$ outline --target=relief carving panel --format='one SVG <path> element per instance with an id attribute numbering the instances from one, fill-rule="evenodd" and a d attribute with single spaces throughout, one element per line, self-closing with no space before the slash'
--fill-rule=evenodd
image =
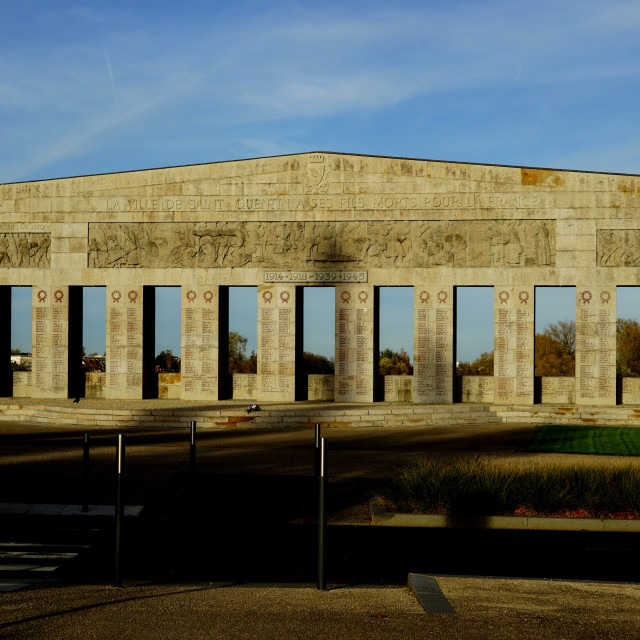
<path id="1" fill-rule="evenodd" d="M 604 229 L 597 232 L 597 252 L 598 266 L 613 267 L 619 267 L 638 266 L 640 263 L 640 229 Z"/>
<path id="2" fill-rule="evenodd" d="M 241 267 L 291 269 L 326 267 L 408 268 L 417 267 L 492 267 L 546 266 L 555 264 L 555 225 L 553 221 L 522 220 L 518 221 L 467 221 L 451 222 L 429 221 L 236 222 L 136 223 L 125 224 L 93 223 L 89 226 L 89 266 L 99 268 L 236 268 Z"/>
<path id="3" fill-rule="evenodd" d="M 2 233 L 0 237 L 0 268 L 48 268 L 50 264 L 50 248 L 51 242 L 49 233 Z"/>

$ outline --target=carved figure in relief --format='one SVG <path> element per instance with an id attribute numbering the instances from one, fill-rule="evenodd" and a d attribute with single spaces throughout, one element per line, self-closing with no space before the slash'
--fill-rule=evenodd
<path id="1" fill-rule="evenodd" d="M 157 264 L 160 252 L 157 243 L 154 241 L 156 225 L 151 225 L 149 226 L 145 225 L 144 232 L 144 237 L 141 248 L 142 260 L 143 264 L 148 267 L 153 267 Z"/>
<path id="2" fill-rule="evenodd" d="M 252 252 L 251 261 L 257 265 L 261 265 L 264 263 L 266 254 L 267 236 L 266 224 L 262 222 L 257 222 L 247 226 L 247 247 Z"/>
<path id="3" fill-rule="evenodd" d="M 222 266 L 240 267 L 244 266 L 252 261 L 252 255 L 250 247 L 248 247 L 246 242 L 247 238 L 246 227 L 246 223 L 241 222 L 237 223 L 226 223 L 223 235 L 225 239 L 225 250 L 222 259 Z"/>
<path id="4" fill-rule="evenodd" d="M 298 246 L 303 252 L 304 230 L 304 224 L 299 222 L 280 222 L 272 225 L 268 247 L 270 249 L 269 264 L 279 265 L 284 268 L 289 268 L 293 265 L 297 252 Z"/>
<path id="5" fill-rule="evenodd" d="M 17 233 L 0 234 L 0 267 L 38 267 L 45 268 L 50 265 L 50 234 Z"/>
<path id="6" fill-rule="evenodd" d="M 636 266 L 640 258 L 640 244 L 637 231 L 626 230 L 624 233 L 624 237 L 619 260 L 620 266 Z"/>
<path id="7" fill-rule="evenodd" d="M 507 266 L 519 264 L 523 252 L 523 248 L 515 223 L 504 223 L 497 221 L 491 226 L 492 266 Z"/>
<path id="8" fill-rule="evenodd" d="M 9 254 L 9 242 L 6 234 L 2 234 L 0 237 L 0 266 L 11 266 L 11 258 Z"/>
<path id="9" fill-rule="evenodd" d="M 602 266 L 618 266 L 617 262 L 618 244 L 613 231 L 601 231 L 598 237 L 598 252 L 599 264 Z"/>
<path id="10" fill-rule="evenodd" d="M 388 253 L 388 257 L 394 266 L 398 266 L 403 264 L 411 245 L 410 236 L 410 228 L 408 223 L 397 222 L 392 224 L 389 232 Z"/>
<path id="11" fill-rule="evenodd" d="M 126 261 L 126 266 L 133 267 L 138 266 L 140 261 L 139 256 L 139 245 L 137 236 L 130 227 L 125 227 L 124 232 L 124 257 Z"/>
<path id="12" fill-rule="evenodd" d="M 50 253 L 49 253 L 51 242 L 50 235 L 46 233 L 37 244 L 33 261 L 35 267 L 46 267 L 50 266 Z"/>
<path id="13" fill-rule="evenodd" d="M 366 224 L 359 222 L 346 222 L 344 223 L 336 223 L 337 231 L 338 254 L 343 262 L 351 262 L 358 263 L 362 261 L 363 252 L 367 244 L 368 233 Z"/>
<path id="14" fill-rule="evenodd" d="M 454 256 L 450 248 L 445 245 L 445 237 L 444 226 L 439 223 L 420 223 L 417 246 L 419 259 L 417 261 L 419 266 L 443 266 L 453 264 Z"/>
<path id="15" fill-rule="evenodd" d="M 96 237 L 91 237 L 89 243 L 89 267 L 100 268 L 105 266 L 103 260 L 105 253 L 105 251 L 102 244 L 98 241 Z"/>
<path id="16" fill-rule="evenodd" d="M 34 242 L 30 243 L 29 239 L 25 235 L 20 235 L 18 243 L 18 266 L 29 266 L 31 259 L 32 253 L 32 249 L 36 248 L 38 243 Z"/>
<path id="17" fill-rule="evenodd" d="M 367 237 L 363 246 L 362 259 L 368 265 L 374 267 L 380 267 L 384 266 L 384 259 L 386 255 L 389 229 L 388 223 L 371 223 Z"/>
<path id="18" fill-rule="evenodd" d="M 191 260 L 195 257 L 194 247 L 190 241 L 188 231 L 181 229 L 176 229 L 173 248 L 168 257 L 169 267 L 177 267 L 190 266 Z"/>
<path id="19" fill-rule="evenodd" d="M 517 228 L 516 227 L 516 223 L 510 222 L 512 223 L 508 223 L 507 232 L 504 237 L 506 237 L 506 243 L 504 253 L 504 260 L 507 265 L 515 265 L 520 263 L 521 256 L 523 252 L 523 247 L 521 243 Z"/>
<path id="20" fill-rule="evenodd" d="M 536 232 L 536 251 L 537 265 L 547 265 L 551 264 L 551 256 L 549 236 L 550 236 L 548 228 L 544 222 L 538 223 L 538 228 Z"/>
<path id="21" fill-rule="evenodd" d="M 447 253 L 450 258 L 450 263 L 454 266 L 466 266 L 466 259 L 467 241 L 464 235 L 459 231 L 463 230 L 460 227 L 453 224 L 450 224 L 445 227 L 444 232 L 443 244 L 447 249 Z"/>
<path id="22" fill-rule="evenodd" d="M 310 261 L 331 261 L 337 256 L 336 237 L 336 231 L 335 226 L 330 223 L 324 223 L 314 222 L 313 226 L 307 254 Z"/>

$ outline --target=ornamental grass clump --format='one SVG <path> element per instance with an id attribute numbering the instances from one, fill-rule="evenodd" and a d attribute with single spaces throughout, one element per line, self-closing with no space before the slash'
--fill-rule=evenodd
<path id="1" fill-rule="evenodd" d="M 584 517 L 640 517 L 640 467 L 636 464 L 614 464 L 610 465 L 543 463 L 527 464 L 508 460 L 462 457 L 452 460 L 417 460 L 381 481 L 377 495 L 379 501 L 395 511 L 414 513 L 447 513 L 453 515 L 558 515 L 579 514 Z"/>

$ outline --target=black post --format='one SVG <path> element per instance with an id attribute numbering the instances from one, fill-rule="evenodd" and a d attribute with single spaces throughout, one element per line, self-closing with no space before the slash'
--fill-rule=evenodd
<path id="1" fill-rule="evenodd" d="M 121 574 L 120 560 L 122 523 L 124 514 L 123 489 L 123 476 L 125 451 L 124 434 L 117 434 L 116 459 L 117 485 L 116 494 L 115 515 L 116 519 L 115 536 L 115 571 L 114 586 L 119 587 L 123 587 L 123 582 Z"/>
<path id="2" fill-rule="evenodd" d="M 196 421 L 191 419 L 190 424 L 190 472 L 194 473 L 196 469 Z"/>
<path id="3" fill-rule="evenodd" d="M 318 491 L 318 569 L 317 590 L 326 590 L 325 567 L 325 549 L 326 527 L 325 491 L 326 485 L 326 471 L 327 465 L 326 450 L 327 438 L 323 437 L 320 440 Z"/>
<path id="4" fill-rule="evenodd" d="M 314 475 L 316 482 L 319 477 L 320 473 L 319 467 L 320 463 L 320 439 L 321 435 L 320 424 L 316 422 L 315 427 L 315 438 L 314 461 Z"/>
<path id="5" fill-rule="evenodd" d="M 89 465 L 90 443 L 90 433 L 84 433 L 83 454 L 83 478 L 82 482 L 83 486 L 83 493 L 82 512 L 87 513 L 89 509 Z"/>

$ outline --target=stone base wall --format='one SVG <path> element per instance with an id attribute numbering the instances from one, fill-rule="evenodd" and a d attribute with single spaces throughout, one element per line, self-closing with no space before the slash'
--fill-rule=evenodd
<path id="1" fill-rule="evenodd" d="M 313 401 L 320 401 L 333 402 L 335 394 L 334 391 L 334 374 L 310 374 L 308 377 L 308 400 Z"/>
<path id="2" fill-rule="evenodd" d="M 576 381 L 575 377 L 536 377 L 536 404 L 530 406 L 532 415 L 539 415 L 539 405 L 575 405 L 575 395 Z M 494 404 L 494 378 L 490 376 L 456 376 L 457 397 L 456 404 Z M 385 402 L 398 402 L 409 403 L 413 402 L 413 376 L 382 376 Z M 308 401 L 319 402 L 334 402 L 334 375 L 313 374 L 308 376 Z M 256 374 L 233 374 L 233 400 L 248 401 L 256 401 L 257 379 Z M 182 396 L 182 378 L 180 373 L 159 373 L 158 378 L 158 397 L 179 400 Z M 640 377 L 638 378 L 622 378 L 618 380 L 618 405 L 640 405 Z M 106 398 L 106 374 L 102 372 L 86 372 L 85 377 L 85 398 L 100 399 Z M 13 398 L 31 398 L 32 371 L 13 371 Z"/>
<path id="3" fill-rule="evenodd" d="M 32 371 L 13 371 L 13 397 L 31 397 L 31 389 Z"/>
<path id="4" fill-rule="evenodd" d="M 388 375 L 384 377 L 384 400 L 388 402 L 413 402 L 413 376 L 407 375 Z"/>
<path id="5" fill-rule="evenodd" d="M 460 395 L 459 401 L 463 403 L 492 403 L 494 399 L 494 378 L 491 376 L 457 376 L 456 380 Z"/>
<path id="6" fill-rule="evenodd" d="M 622 404 L 632 405 L 636 405 L 640 404 L 640 378 L 635 377 L 631 378 L 622 378 Z"/>
<path id="7" fill-rule="evenodd" d="M 85 375 L 85 398 L 105 398 L 106 396 L 105 389 L 106 391 L 106 373 L 102 372 L 87 372 Z M 14 394 L 15 396 L 15 389 Z"/>
<path id="8" fill-rule="evenodd" d="M 158 373 L 158 397 L 163 398 L 180 399 L 182 386 L 181 381 L 181 373 Z"/>
<path id="9" fill-rule="evenodd" d="M 540 404 L 575 404 L 575 390 L 576 386 L 574 377 L 543 377 L 538 379 L 540 380 Z"/>
<path id="10" fill-rule="evenodd" d="M 257 374 L 248 374 L 234 373 L 232 376 L 233 399 L 248 400 L 255 400 L 257 392 Z"/>
<path id="11" fill-rule="evenodd" d="M 428 428 L 432 426 L 463 425 L 494 423 L 583 424 L 640 426 L 640 408 L 619 406 L 612 408 L 594 406 L 586 407 L 510 405 L 465 404 L 427 405 L 328 403 L 303 403 L 296 405 L 282 405 L 264 406 L 260 412 L 246 414 L 246 403 L 222 403 L 220 409 L 211 409 L 211 404 L 206 402 L 203 409 L 195 403 L 177 407 L 169 402 L 164 407 L 161 400 L 153 401 L 148 409 L 114 409 L 112 403 L 95 400 L 73 405 L 72 400 L 59 400 L 54 404 L 31 400 L 22 404 L 18 401 L 0 402 L 0 421 L 36 423 L 73 427 L 116 428 L 124 427 L 175 428 L 184 429 L 187 440 L 189 420 L 196 420 L 199 428 L 232 429 L 261 429 L 308 428 L 311 434 L 314 424 L 319 423 L 323 428 L 340 427 L 367 427 Z"/>

